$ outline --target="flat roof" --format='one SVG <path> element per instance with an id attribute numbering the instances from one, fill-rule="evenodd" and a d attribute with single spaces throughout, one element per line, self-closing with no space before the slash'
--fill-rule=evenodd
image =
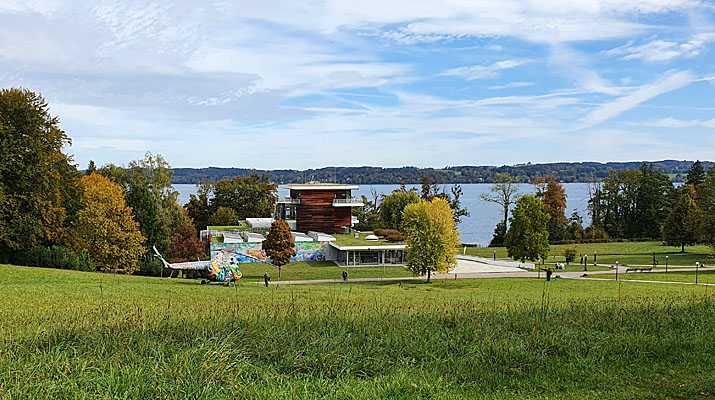
<path id="1" fill-rule="evenodd" d="M 284 188 L 291 190 L 356 190 L 360 187 L 357 185 L 339 184 L 329 183 L 311 183 L 307 184 L 292 184 L 284 185 Z"/>

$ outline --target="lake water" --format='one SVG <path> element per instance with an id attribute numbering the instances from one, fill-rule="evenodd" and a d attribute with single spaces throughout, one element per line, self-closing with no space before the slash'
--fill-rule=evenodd
<path id="1" fill-rule="evenodd" d="M 461 233 L 461 242 L 470 243 L 486 246 L 491 240 L 495 226 L 502 218 L 502 207 L 496 204 L 485 202 L 479 198 L 482 193 L 489 193 L 493 184 L 462 184 L 463 195 L 460 199 L 462 204 L 470 213 L 470 217 L 464 217 L 458 227 Z M 587 212 L 588 192 L 586 183 L 563 183 L 567 198 L 567 205 L 566 216 L 569 217 L 575 209 L 584 218 L 584 227 L 591 222 Z M 399 185 L 360 185 L 358 190 L 352 191 L 355 198 L 365 194 L 371 200 L 370 187 L 374 188 L 378 194 L 388 194 L 399 187 Z M 189 196 L 196 193 L 196 186 L 191 184 L 175 184 L 174 188 L 180 193 L 179 202 L 183 205 L 189 201 Z M 526 194 L 534 194 L 534 185 L 520 184 L 520 192 Z M 290 195 L 288 190 L 280 185 L 278 193 L 281 197 Z M 420 185 L 407 185 L 408 189 L 412 187 L 420 189 Z M 448 191 L 452 185 L 444 185 Z"/>

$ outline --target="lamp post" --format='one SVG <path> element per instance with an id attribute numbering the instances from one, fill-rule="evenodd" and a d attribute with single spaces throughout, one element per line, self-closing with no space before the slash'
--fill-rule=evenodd
<path id="1" fill-rule="evenodd" d="M 699 262 L 696 262 L 696 278 L 695 283 L 697 286 L 698 282 L 698 272 L 700 264 Z"/>
<path id="2" fill-rule="evenodd" d="M 616 261 L 616 281 L 618 281 L 618 273 L 619 261 Z"/>
<path id="3" fill-rule="evenodd" d="M 493 260 L 496 261 L 496 252 L 494 249 L 493 254 Z"/>
<path id="4" fill-rule="evenodd" d="M 667 274 L 668 268 L 668 262 L 669 258 L 667 254 L 665 257 L 666 259 L 665 271 Z"/>
<path id="5" fill-rule="evenodd" d="M 587 257 L 589 256 L 585 255 L 584 256 L 584 271 L 587 271 L 587 262 L 588 264 Z"/>
<path id="6" fill-rule="evenodd" d="M 594 256 L 593 265 L 596 266 L 597 260 L 597 253 L 598 252 L 594 251 Z"/>

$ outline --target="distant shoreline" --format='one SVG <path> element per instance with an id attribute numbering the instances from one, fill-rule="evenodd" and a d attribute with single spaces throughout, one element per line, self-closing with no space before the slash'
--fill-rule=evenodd
<path id="1" fill-rule="evenodd" d="M 658 161 L 609 162 L 605 163 L 593 162 L 572 162 L 537 164 L 522 164 L 511 166 L 464 166 L 446 167 L 442 169 L 409 167 L 390 168 L 363 166 L 365 167 L 326 167 L 317 169 L 297 170 L 265 170 L 245 168 L 222 168 L 218 167 L 196 168 L 173 168 L 174 172 L 172 184 L 194 184 L 204 181 L 215 181 L 243 176 L 268 174 L 270 181 L 280 184 L 301 183 L 310 181 L 333 182 L 360 184 L 420 184 L 421 176 L 427 176 L 441 184 L 460 184 L 493 183 L 498 173 L 507 173 L 518 178 L 521 182 L 526 183 L 540 176 L 552 176 L 564 183 L 586 183 L 608 176 L 610 170 L 639 169 L 643 164 L 652 165 L 655 170 L 669 175 L 674 182 L 683 182 L 694 161 L 663 160 Z M 702 166 L 706 169 L 713 165 L 713 161 L 701 161 Z"/>

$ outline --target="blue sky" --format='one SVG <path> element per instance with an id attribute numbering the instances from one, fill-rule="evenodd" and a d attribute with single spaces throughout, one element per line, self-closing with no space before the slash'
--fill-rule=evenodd
<path id="1" fill-rule="evenodd" d="M 73 142 L 68 149 L 83 168 L 91 158 L 100 165 L 107 163 L 125 164 L 149 151 L 162 154 L 175 167 L 223 166 L 273 169 L 363 165 L 392 166 L 500 165 L 529 162 L 715 159 L 715 2 L 694 0 L 448 1 L 219 1 L 150 3 L 146 1 L 8 1 L 0 1 L 0 87 L 25 87 L 43 94 Z"/>

